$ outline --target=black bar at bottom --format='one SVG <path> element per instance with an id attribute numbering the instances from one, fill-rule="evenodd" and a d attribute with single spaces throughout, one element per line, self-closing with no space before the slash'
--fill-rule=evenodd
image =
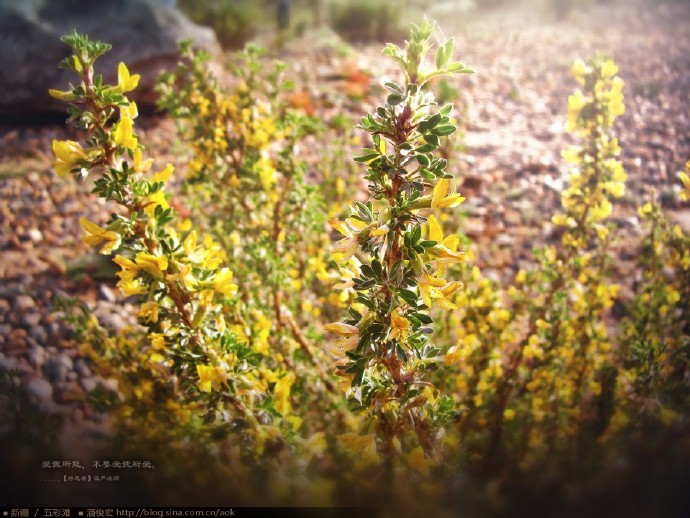
<path id="1" fill-rule="evenodd" d="M 378 514 L 376 508 L 365 508 L 359 507 L 345 508 L 323 507 L 118 507 L 107 506 L 103 507 L 0 507 L 0 518 L 230 518 L 273 517 L 290 518 L 294 517 L 317 518 L 333 518 L 363 516 L 374 516 Z"/>

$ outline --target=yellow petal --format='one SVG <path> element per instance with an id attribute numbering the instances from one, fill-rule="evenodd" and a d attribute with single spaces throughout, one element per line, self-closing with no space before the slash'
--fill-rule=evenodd
<path id="1" fill-rule="evenodd" d="M 339 322 L 329 323 L 324 325 L 324 329 L 333 333 L 346 336 L 349 335 L 359 334 L 359 329 L 355 326 Z"/>
<path id="2" fill-rule="evenodd" d="M 431 215 L 428 219 L 429 235 L 429 239 L 438 243 L 442 243 L 444 238 L 443 236 L 443 232 L 440 225 L 434 215 Z"/>
<path id="3" fill-rule="evenodd" d="M 352 233 L 338 218 L 330 218 L 328 221 L 329 225 L 337 231 L 347 237 L 351 237 Z"/>
<path id="4" fill-rule="evenodd" d="M 443 239 L 442 245 L 452 251 L 457 251 L 457 247 L 459 246 L 460 238 L 457 234 L 451 234 Z"/>
<path id="5" fill-rule="evenodd" d="M 131 260 L 120 255 L 116 255 L 112 260 L 117 264 L 124 270 L 131 270 L 135 271 L 138 270 L 138 266 Z"/>
<path id="6" fill-rule="evenodd" d="M 433 208 L 438 206 L 441 201 L 447 196 L 449 190 L 450 184 L 450 179 L 441 178 L 433 188 L 431 207 Z"/>
<path id="7" fill-rule="evenodd" d="M 118 66 L 118 85 L 121 89 L 123 93 L 125 93 L 134 89 L 138 86 L 140 75 L 138 74 L 131 75 L 127 67 L 124 62 L 120 62 Z"/>
<path id="8" fill-rule="evenodd" d="M 153 182 L 165 182 L 169 180 L 174 170 L 174 166 L 171 164 L 167 164 L 165 168 L 161 171 L 155 174 L 152 179 Z"/>
<path id="9" fill-rule="evenodd" d="M 139 252 L 136 257 L 136 262 L 137 266 L 155 277 L 162 277 L 162 273 L 168 269 L 168 259 L 164 256 L 155 256 L 146 252 Z"/>
<path id="10" fill-rule="evenodd" d="M 138 140 L 136 136 L 134 136 L 132 119 L 126 116 L 120 119 L 121 120 L 117 123 L 113 132 L 113 139 L 116 145 L 122 146 L 127 149 L 135 150 L 138 145 Z"/>

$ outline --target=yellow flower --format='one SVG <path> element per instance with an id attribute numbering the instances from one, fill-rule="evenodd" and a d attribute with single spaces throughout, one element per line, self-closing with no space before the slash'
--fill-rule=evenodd
<path id="1" fill-rule="evenodd" d="M 432 208 L 438 207 L 441 208 L 450 208 L 459 205 L 466 199 L 456 192 L 450 192 L 451 188 L 450 180 L 444 178 L 439 180 L 433 189 L 431 204 Z"/>
<path id="2" fill-rule="evenodd" d="M 619 72 L 619 68 L 612 60 L 608 59 L 603 63 L 601 74 L 602 74 L 602 78 L 607 79 L 612 78 Z"/>
<path id="3" fill-rule="evenodd" d="M 120 290 L 122 294 L 126 297 L 142 294 L 148 291 L 147 287 L 141 283 L 140 279 L 121 279 L 117 284 L 117 286 Z"/>
<path id="4" fill-rule="evenodd" d="M 213 280 L 213 287 L 215 291 L 231 297 L 235 295 L 238 290 L 238 286 L 231 282 L 233 278 L 233 272 L 228 268 L 224 267 L 217 272 Z"/>
<path id="5" fill-rule="evenodd" d="M 138 140 L 133 131 L 132 110 L 123 109 L 120 110 L 121 114 L 119 122 L 117 123 L 113 132 L 113 140 L 117 146 L 121 146 L 127 149 L 134 150 L 138 148 Z"/>
<path id="6" fill-rule="evenodd" d="M 685 201 L 690 200 L 690 176 L 686 173 L 690 172 L 690 161 L 686 163 L 685 168 L 686 172 L 681 172 L 679 175 L 684 188 L 680 195 L 681 200 Z"/>
<path id="7" fill-rule="evenodd" d="M 427 459 L 424 453 L 422 446 L 416 446 L 407 456 L 407 463 L 410 469 L 421 472 L 425 474 L 429 472 L 431 465 L 431 461 Z"/>
<path id="8" fill-rule="evenodd" d="M 148 322 L 154 323 L 158 322 L 158 305 L 156 301 L 146 301 L 141 307 L 138 316 Z"/>
<path id="9" fill-rule="evenodd" d="M 254 333 L 252 343 L 257 353 L 266 354 L 269 352 L 269 345 L 268 340 L 272 327 L 272 322 L 264 314 L 259 312 L 257 316 L 255 316 L 256 324 L 253 329 Z"/>
<path id="10" fill-rule="evenodd" d="M 161 278 L 163 276 L 163 272 L 167 270 L 168 266 L 168 260 L 166 256 L 155 256 L 146 252 L 141 252 L 136 255 L 135 261 L 137 266 L 148 273 L 157 278 Z"/>
<path id="11" fill-rule="evenodd" d="M 148 170 L 152 165 L 154 159 L 148 158 L 150 159 L 143 160 L 143 154 L 141 149 L 137 148 L 134 152 L 133 159 L 133 163 L 132 170 L 139 172 L 144 172 Z"/>
<path id="12" fill-rule="evenodd" d="M 276 182 L 277 180 L 277 174 L 274 167 L 268 159 L 262 158 L 257 163 L 255 167 L 258 172 L 259 176 L 260 182 L 264 191 L 270 191 Z"/>
<path id="13" fill-rule="evenodd" d="M 174 171 L 174 167 L 172 164 L 168 163 L 165 168 L 161 171 L 156 173 L 152 178 L 152 182 L 165 182 L 169 180 L 171 176 Z"/>
<path id="14" fill-rule="evenodd" d="M 579 119 L 580 113 L 583 108 L 587 104 L 588 100 L 580 90 L 577 90 L 574 94 L 569 96 L 568 101 L 568 105 L 566 126 L 566 130 L 571 133 L 576 132 L 579 128 Z"/>
<path id="15" fill-rule="evenodd" d="M 149 336 L 151 343 L 152 347 L 157 350 L 162 350 L 165 345 L 165 335 L 161 333 L 150 333 Z"/>
<path id="16" fill-rule="evenodd" d="M 127 105 L 122 106 L 119 108 L 120 112 L 120 118 L 128 118 L 132 120 L 138 117 L 138 108 L 136 103 L 132 101 Z"/>
<path id="17" fill-rule="evenodd" d="M 582 84 L 584 84 L 584 79 L 587 74 L 590 73 L 590 69 L 581 58 L 577 58 L 573 64 L 571 70 L 572 75 Z"/>
<path id="18" fill-rule="evenodd" d="M 151 218 L 153 218 L 155 214 L 156 207 L 161 206 L 164 210 L 170 207 L 163 191 L 157 191 L 147 197 L 147 204 L 144 208 L 145 213 Z"/>
<path id="19" fill-rule="evenodd" d="M 225 380 L 227 376 L 221 368 L 217 367 L 197 364 L 196 368 L 199 379 L 197 385 L 200 391 L 205 392 L 211 392 L 211 390 L 219 390 L 222 384 Z"/>
<path id="20" fill-rule="evenodd" d="M 337 438 L 343 446 L 350 454 L 355 455 L 360 458 L 366 463 L 374 463 L 379 461 L 379 457 L 376 445 L 376 434 L 361 435 L 356 433 L 348 433 L 337 436 Z"/>
<path id="21" fill-rule="evenodd" d="M 83 242 L 90 246 L 97 246 L 103 243 L 100 253 L 105 254 L 110 254 L 115 249 L 119 247 L 121 242 L 121 236 L 117 233 L 100 227 L 94 223 L 83 217 L 80 220 L 81 227 L 89 234 L 82 237 Z"/>
<path id="22" fill-rule="evenodd" d="M 359 342 L 359 329 L 355 326 L 339 322 L 331 323 L 324 325 L 324 329 L 340 336 L 335 345 L 340 348 L 350 350 L 356 347 Z"/>
<path id="23" fill-rule="evenodd" d="M 79 143 L 70 140 L 64 141 L 53 140 L 52 146 L 54 154 L 57 160 L 53 163 L 56 173 L 59 177 L 63 177 L 69 174 L 75 167 L 78 161 L 88 158 L 85 152 L 82 148 Z"/>
<path id="24" fill-rule="evenodd" d="M 290 390 L 295 380 L 295 375 L 292 373 L 288 373 L 278 380 L 274 388 L 274 407 L 280 414 L 284 416 L 290 413 L 291 409 L 290 396 Z"/>
<path id="25" fill-rule="evenodd" d="M 342 254 L 342 260 L 344 261 L 349 260 L 358 249 L 358 235 L 352 227 L 350 218 L 346 222 L 342 222 L 337 218 L 332 218 L 327 221 L 333 228 L 345 236 L 345 238 L 339 241 L 333 248 L 333 253 Z"/>
<path id="26" fill-rule="evenodd" d="M 593 221 L 599 221 L 604 219 L 611 215 L 613 209 L 612 205 L 608 199 L 602 199 L 601 202 L 595 205 L 590 209 L 590 214 Z"/>
<path id="27" fill-rule="evenodd" d="M 139 267 L 132 261 L 120 255 L 116 255 L 112 260 L 121 267 L 122 271 L 118 272 L 117 275 L 122 279 L 127 278 L 125 279 L 129 280 L 133 279 L 137 274 Z"/>
<path id="28" fill-rule="evenodd" d="M 390 229 L 388 225 L 383 225 L 373 230 L 369 233 L 370 236 L 375 237 L 381 237 L 387 235 L 390 230 Z"/>
<path id="29" fill-rule="evenodd" d="M 551 220 L 554 225 L 563 226 L 567 226 L 570 228 L 575 228 L 577 225 L 577 223 L 574 218 L 573 218 L 561 213 L 562 214 L 556 214 L 552 216 Z"/>
<path id="30" fill-rule="evenodd" d="M 124 62 L 120 62 L 118 66 L 118 86 L 123 94 L 124 93 L 134 90 L 138 85 L 140 78 L 139 74 L 130 75 L 130 73 L 127 67 Z"/>
<path id="31" fill-rule="evenodd" d="M 432 247 L 427 249 L 427 254 L 434 258 L 440 264 L 462 263 L 467 261 L 469 257 L 466 253 L 456 251 L 459 244 L 459 236 L 452 234 L 444 238 L 442 229 L 435 217 L 431 215 L 428 220 L 429 234 L 429 239 L 438 243 Z"/>
<path id="32" fill-rule="evenodd" d="M 404 342 L 407 338 L 407 334 L 411 324 L 409 320 L 405 316 L 401 315 L 397 307 L 391 314 L 391 326 L 390 339 L 396 339 L 400 342 Z"/>
<path id="33" fill-rule="evenodd" d="M 457 282 L 447 283 L 444 279 L 436 277 L 426 273 L 416 277 L 418 284 L 420 293 L 427 307 L 431 307 L 431 301 L 434 300 L 443 308 L 447 310 L 454 310 L 459 308 L 446 297 L 451 295 L 461 284 Z"/>

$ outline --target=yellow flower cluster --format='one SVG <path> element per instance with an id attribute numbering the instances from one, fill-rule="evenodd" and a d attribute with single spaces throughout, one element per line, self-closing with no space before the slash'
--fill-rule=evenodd
<path id="1" fill-rule="evenodd" d="M 624 196 L 627 176 L 620 161 L 616 159 L 620 152 L 618 141 L 609 135 L 615 119 L 624 112 L 623 95 L 623 81 L 617 76 L 618 68 L 607 56 L 598 54 L 586 63 L 578 59 L 573 67 L 573 73 L 583 88 L 569 98 L 567 130 L 585 138 L 585 146 L 573 147 L 563 152 L 565 160 L 576 167 L 571 171 L 569 187 L 562 194 L 563 213 L 554 215 L 552 222 L 567 229 L 563 239 L 566 246 L 577 248 L 584 248 L 592 238 L 592 231 L 604 240 L 609 230 L 601 223 L 612 214 L 613 206 L 610 200 Z"/>

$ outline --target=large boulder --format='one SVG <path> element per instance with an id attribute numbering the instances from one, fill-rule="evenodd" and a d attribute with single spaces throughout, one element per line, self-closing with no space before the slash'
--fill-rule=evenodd
<path id="1" fill-rule="evenodd" d="M 141 73 L 140 87 L 130 95 L 141 107 L 152 106 L 156 98 L 153 88 L 157 76 L 164 70 L 174 67 L 177 61 L 177 41 L 190 38 L 197 48 L 204 48 L 212 54 L 220 53 L 220 48 L 212 30 L 192 23 L 167 0 L 0 0 L 0 115 L 20 116 L 24 114 L 39 114 L 65 110 L 64 105 L 47 95 L 48 88 L 66 89 L 76 78 L 72 73 L 58 68 L 58 63 L 70 53 L 69 49 L 59 38 L 74 29 L 95 39 L 112 44 L 113 49 L 97 61 L 95 73 L 102 73 L 106 82 L 116 82 L 117 62 L 124 61 L 132 73 Z"/>

